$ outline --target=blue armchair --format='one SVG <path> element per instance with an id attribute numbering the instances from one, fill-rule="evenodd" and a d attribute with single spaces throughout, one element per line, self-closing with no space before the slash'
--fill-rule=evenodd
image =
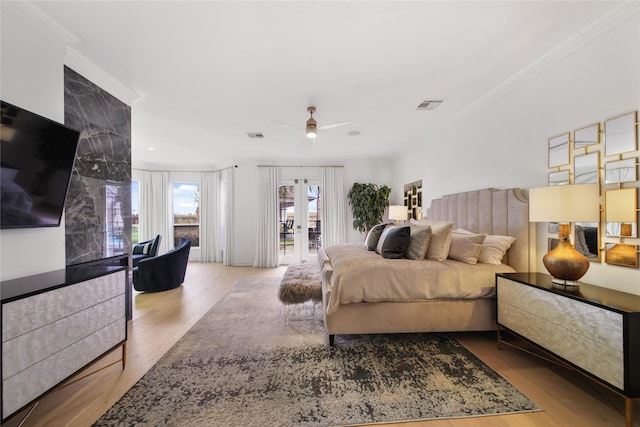
<path id="1" fill-rule="evenodd" d="M 138 265 L 139 261 L 145 259 L 156 256 L 158 251 L 161 240 L 161 235 L 157 235 L 154 239 L 148 240 L 137 244 L 133 246 L 132 257 L 132 266 L 134 267 Z"/>
<path id="2" fill-rule="evenodd" d="M 185 238 L 181 238 L 178 246 L 164 254 L 145 259 L 139 261 L 137 267 L 132 268 L 133 274 L 133 286 L 136 291 L 155 292 L 169 290 L 180 286 L 184 281 L 191 244 L 190 240 Z"/>

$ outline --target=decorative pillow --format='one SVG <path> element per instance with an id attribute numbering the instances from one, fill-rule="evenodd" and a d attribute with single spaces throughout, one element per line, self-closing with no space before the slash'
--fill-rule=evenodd
<path id="1" fill-rule="evenodd" d="M 390 225 L 385 228 L 380 237 L 376 250 L 376 252 L 386 258 L 394 259 L 403 258 L 410 241 L 410 226 L 402 226 Z"/>
<path id="2" fill-rule="evenodd" d="M 134 245 L 133 250 L 133 254 L 148 254 L 152 243 L 148 243 L 146 244 L 138 244 Z"/>
<path id="3" fill-rule="evenodd" d="M 482 249 L 478 261 L 482 263 L 500 265 L 506 253 L 516 239 L 510 236 L 496 235 L 487 235 L 482 245 Z"/>
<path id="4" fill-rule="evenodd" d="M 421 226 L 430 225 L 432 232 L 432 236 L 428 248 L 426 258 L 428 259 L 442 261 L 446 259 L 450 250 L 451 240 L 451 236 L 453 228 L 453 222 L 441 221 L 427 219 L 417 220 L 411 219 L 410 223 Z"/>
<path id="5" fill-rule="evenodd" d="M 365 240 L 365 247 L 370 251 L 375 251 L 382 233 L 388 224 L 382 223 L 384 224 L 378 224 L 371 228 Z"/>
<path id="6" fill-rule="evenodd" d="M 427 253 L 432 234 L 431 227 L 429 226 L 424 227 L 410 224 L 410 239 L 408 247 L 404 254 L 406 258 L 415 260 L 424 259 Z"/>
<path id="7" fill-rule="evenodd" d="M 472 234 L 452 233 L 451 245 L 448 257 L 455 260 L 470 264 L 477 264 L 482 248 L 482 244 L 486 237 L 484 234 Z"/>

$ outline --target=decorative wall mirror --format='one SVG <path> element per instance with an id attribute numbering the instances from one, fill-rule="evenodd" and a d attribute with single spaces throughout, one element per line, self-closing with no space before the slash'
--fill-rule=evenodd
<path id="1" fill-rule="evenodd" d="M 549 168 L 552 168 L 569 164 L 570 160 L 569 153 L 569 146 L 570 134 L 566 133 L 561 135 L 554 137 L 548 139 L 548 164 Z"/>
<path id="2" fill-rule="evenodd" d="M 623 160 L 610 162 L 605 163 L 605 184 L 613 183 L 632 182 L 637 180 L 636 166 L 637 162 L 637 158 L 632 158 Z"/>
<path id="3" fill-rule="evenodd" d="M 605 155 L 607 156 L 629 152 L 637 150 L 637 131 L 636 129 L 637 115 L 636 111 L 617 117 L 605 121 Z"/>
<path id="4" fill-rule="evenodd" d="M 418 219 L 418 220 L 422 218 L 422 180 L 420 180 L 404 185 L 404 197 L 403 195 L 404 205 L 407 207 L 409 219 Z"/>
<path id="5" fill-rule="evenodd" d="M 637 188 L 627 188 L 623 189 L 607 190 L 605 193 L 605 208 L 606 236 L 617 237 L 637 237 Z"/>
<path id="6" fill-rule="evenodd" d="M 576 222 L 575 226 L 574 245 L 576 250 L 586 257 L 589 261 L 598 262 L 600 261 L 600 253 L 599 249 L 600 245 L 599 236 L 599 222 Z"/>
<path id="7" fill-rule="evenodd" d="M 570 184 L 569 183 L 569 171 L 561 171 L 557 172 L 553 172 L 549 173 L 549 186 L 564 185 Z"/>
<path id="8" fill-rule="evenodd" d="M 595 152 L 590 154 L 574 157 L 574 184 L 599 184 L 599 152 Z"/>
<path id="9" fill-rule="evenodd" d="M 607 264 L 617 265 L 626 267 L 637 268 L 639 267 L 638 258 L 638 249 L 637 245 L 614 243 L 607 243 L 605 249 L 605 259 Z"/>
<path id="10" fill-rule="evenodd" d="M 574 131 L 574 148 L 580 148 L 600 143 L 600 123 L 598 123 L 582 128 L 578 129 Z"/>

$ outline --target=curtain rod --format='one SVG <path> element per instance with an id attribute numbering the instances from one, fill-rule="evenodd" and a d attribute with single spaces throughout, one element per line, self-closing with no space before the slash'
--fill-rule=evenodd
<path id="1" fill-rule="evenodd" d="M 150 169 L 136 168 L 132 167 L 131 169 L 134 170 L 152 172 L 167 172 L 172 173 L 170 172 L 187 173 L 191 172 L 194 173 L 213 172 L 222 171 L 228 169 L 238 168 L 238 166 L 236 165 L 235 165 L 223 168 L 214 170 L 162 170 Z"/>
<path id="2" fill-rule="evenodd" d="M 323 165 L 315 166 L 301 166 L 303 165 L 297 166 L 290 166 L 270 165 L 257 165 L 257 167 L 267 167 L 288 168 L 326 168 L 330 167 L 339 168 L 344 168 L 344 166 L 334 166 L 330 165 L 322 166 Z"/>

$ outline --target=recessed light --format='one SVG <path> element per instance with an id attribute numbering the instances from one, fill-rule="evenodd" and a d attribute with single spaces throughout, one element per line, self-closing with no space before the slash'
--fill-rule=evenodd
<path id="1" fill-rule="evenodd" d="M 148 147 L 148 151 L 153 151 L 156 149 L 153 147 Z"/>
<path id="2" fill-rule="evenodd" d="M 361 134 L 361 132 L 356 130 L 355 130 L 348 132 L 348 135 L 353 136 L 357 136 Z"/>

